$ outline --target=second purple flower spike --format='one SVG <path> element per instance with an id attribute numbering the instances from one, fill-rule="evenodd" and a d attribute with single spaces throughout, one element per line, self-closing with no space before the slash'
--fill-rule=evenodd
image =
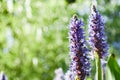
<path id="1" fill-rule="evenodd" d="M 98 55 L 100 59 L 102 59 L 106 58 L 108 54 L 108 47 L 105 34 L 104 29 L 104 23 L 102 18 L 98 11 L 97 11 L 95 6 L 93 4 L 92 9 L 92 13 L 90 17 L 89 28 L 89 38 L 90 44 L 94 52 L 95 51 Z"/>

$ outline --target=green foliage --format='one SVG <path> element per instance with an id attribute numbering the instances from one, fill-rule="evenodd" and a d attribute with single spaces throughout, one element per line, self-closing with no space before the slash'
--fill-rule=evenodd
<path id="1" fill-rule="evenodd" d="M 66 0 L 66 2 L 70 4 L 71 3 L 73 3 L 77 0 Z"/>
<path id="2" fill-rule="evenodd" d="M 81 17 L 82 17 L 85 23 L 86 24 L 87 24 L 88 20 L 88 16 L 90 12 L 90 6 L 91 2 L 88 0 L 76 0 L 76 2 L 72 4 L 67 4 L 66 5 L 65 0 L 31 0 L 31 4 L 28 7 L 30 6 L 32 17 L 28 16 L 29 11 L 27 13 L 25 2 L 27 0 L 13 0 L 13 10 L 9 11 L 6 0 L 0 0 L 0 70 L 5 72 L 8 77 L 9 80 L 52 80 L 54 76 L 54 70 L 59 67 L 62 67 L 65 72 L 68 68 L 69 64 L 68 39 L 68 31 L 67 27 L 70 19 L 72 15 L 76 13 L 77 14 Z M 107 4 L 104 4 L 99 2 L 100 11 L 104 14 L 107 20 L 106 25 L 106 31 L 108 36 L 108 40 L 110 44 L 117 41 L 117 42 L 120 41 L 120 36 L 119 38 L 120 33 L 119 28 L 120 30 L 119 16 L 120 18 L 119 11 L 119 4 L 117 3 L 110 3 L 109 0 L 106 0 Z M 115 72 L 120 73 L 112 66 L 110 66 L 110 70 L 116 74 Z M 116 66 L 117 63 L 113 64 L 111 64 Z M 87 25 L 85 25 L 85 30 L 87 26 Z"/>

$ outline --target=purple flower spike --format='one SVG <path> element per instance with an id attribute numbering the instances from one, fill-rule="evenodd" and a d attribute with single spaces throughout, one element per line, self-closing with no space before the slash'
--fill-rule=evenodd
<path id="1" fill-rule="evenodd" d="M 86 43 L 84 35 L 84 32 L 82 27 L 83 25 L 83 23 L 80 19 L 79 21 L 77 17 L 75 14 L 71 20 L 69 27 L 70 31 L 69 30 L 69 34 L 70 50 L 70 54 L 71 60 L 70 69 L 73 74 L 72 77 L 75 77 L 70 79 L 73 80 L 85 80 L 86 77 L 89 73 L 90 69 L 90 65 L 88 55 L 87 53 L 88 51 L 86 47 Z"/>
<path id="2" fill-rule="evenodd" d="M 104 30 L 104 23 L 102 18 L 98 11 L 97 11 L 95 6 L 93 4 L 92 9 L 92 15 L 90 16 L 89 31 L 89 36 L 90 46 L 92 47 L 93 51 L 97 52 L 100 58 L 103 59 L 107 57 L 108 53 L 108 46 L 106 40 L 106 38 Z"/>

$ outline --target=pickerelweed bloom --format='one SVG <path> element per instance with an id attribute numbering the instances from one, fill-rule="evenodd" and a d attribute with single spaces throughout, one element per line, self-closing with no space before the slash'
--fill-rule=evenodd
<path id="1" fill-rule="evenodd" d="M 63 69 L 61 68 L 59 68 L 55 70 L 55 72 L 56 76 L 55 76 L 54 80 L 64 80 L 64 76 Z"/>
<path id="2" fill-rule="evenodd" d="M 93 51 L 95 51 L 98 55 L 100 59 L 103 59 L 107 57 L 108 53 L 108 47 L 105 34 L 104 29 L 104 23 L 102 18 L 98 11 L 97 11 L 95 6 L 93 4 L 92 9 L 92 13 L 90 17 L 89 26 L 89 36 L 90 46 L 92 47 Z"/>
<path id="3" fill-rule="evenodd" d="M 84 35 L 84 32 L 82 27 L 83 25 L 83 23 L 80 19 L 79 21 L 77 17 L 75 14 L 71 20 L 69 27 L 69 34 L 70 50 L 70 54 L 71 60 L 70 69 L 73 74 L 71 78 L 71 80 L 85 80 L 86 77 L 89 73 L 90 69 L 90 65 L 88 55 L 87 51 L 88 53 L 88 51 L 86 47 L 86 43 Z"/>
<path id="4" fill-rule="evenodd" d="M 2 72 L 0 72 L 0 80 L 7 80 L 7 76 Z"/>
<path id="5" fill-rule="evenodd" d="M 72 77 L 73 74 L 69 69 L 65 74 L 64 76 L 65 80 L 74 80 L 73 75 Z"/>

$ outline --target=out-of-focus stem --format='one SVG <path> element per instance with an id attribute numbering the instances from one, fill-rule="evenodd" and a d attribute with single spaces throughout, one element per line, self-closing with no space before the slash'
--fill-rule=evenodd
<path id="1" fill-rule="evenodd" d="M 106 80 L 106 62 L 104 62 L 101 60 L 102 69 L 103 73 L 103 80 Z"/>

